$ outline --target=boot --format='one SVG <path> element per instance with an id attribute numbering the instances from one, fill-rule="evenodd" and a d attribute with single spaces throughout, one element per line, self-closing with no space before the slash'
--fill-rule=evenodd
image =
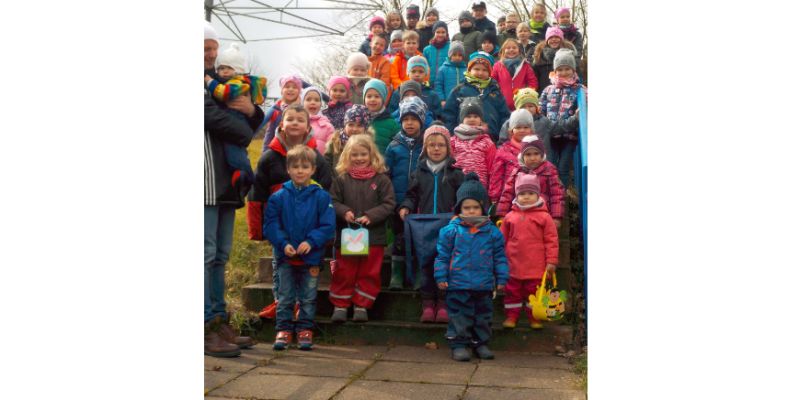
<path id="1" fill-rule="evenodd" d="M 361 307 L 355 306 L 354 308 L 353 319 L 352 317 L 353 322 L 367 322 L 368 320 L 368 314 L 366 309 Z"/>
<path id="2" fill-rule="evenodd" d="M 224 340 L 219 332 L 220 323 L 217 319 L 205 324 L 205 339 L 204 354 L 213 357 L 238 357 L 241 353 L 240 349 L 235 345 Z"/>
<path id="3" fill-rule="evenodd" d="M 516 327 L 517 323 L 517 319 L 512 317 L 507 317 L 503 323 L 502 326 L 507 329 L 513 329 Z"/>
<path id="4" fill-rule="evenodd" d="M 403 290 L 404 278 L 405 262 L 393 260 L 391 267 L 391 278 L 389 286 L 389 290 Z"/>
<path id="5" fill-rule="evenodd" d="M 346 321 L 347 313 L 347 308 L 335 307 L 331 318 L 331 322 L 342 323 Z"/>
<path id="6" fill-rule="evenodd" d="M 474 349 L 475 352 L 477 356 L 481 359 L 494 359 L 494 355 L 485 344 Z"/>
<path id="7" fill-rule="evenodd" d="M 225 318 L 221 320 L 219 332 L 220 336 L 226 341 L 235 345 L 241 349 L 246 349 L 251 347 L 255 344 L 254 340 L 250 337 L 246 336 L 239 336 L 234 329 L 230 324 L 229 319 L 229 314 L 227 314 Z M 220 318 L 219 316 L 216 318 Z"/>
<path id="8" fill-rule="evenodd" d="M 455 348 L 452 350 L 452 354 L 451 356 L 453 360 L 460 361 L 470 361 L 471 355 L 470 357 L 470 353 L 466 348 L 462 347 L 459 347 L 461 348 Z"/>
<path id="9" fill-rule="evenodd" d="M 298 346 L 299 350 L 307 351 L 312 349 L 313 345 L 313 332 L 310 330 L 301 330 L 297 336 Z"/>
<path id="10" fill-rule="evenodd" d="M 276 317 L 276 312 L 278 303 L 279 302 L 275 301 L 273 303 L 266 306 L 259 312 L 259 317 L 269 319 L 275 319 Z"/>
<path id="11" fill-rule="evenodd" d="M 436 310 L 435 323 L 449 323 L 449 317 L 445 302 L 444 300 L 438 300 L 436 304 Z"/>
<path id="12" fill-rule="evenodd" d="M 434 322 L 435 318 L 434 304 L 434 300 L 423 300 L 423 309 L 422 314 L 420 318 L 420 322 Z"/>

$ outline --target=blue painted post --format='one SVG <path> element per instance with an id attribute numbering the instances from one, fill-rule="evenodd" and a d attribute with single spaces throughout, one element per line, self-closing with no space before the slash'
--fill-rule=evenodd
<path id="1" fill-rule="evenodd" d="M 584 300 L 586 304 L 585 310 L 586 314 L 587 334 L 588 332 L 588 257 L 587 216 L 588 160 L 587 154 L 588 152 L 588 142 L 587 137 L 588 127 L 587 122 L 588 112 L 586 95 L 585 90 L 580 90 L 578 94 L 579 124 L 579 151 L 575 152 L 575 161 L 576 187 L 578 191 L 579 201 L 579 207 L 581 214 L 581 222 L 584 256 Z"/>

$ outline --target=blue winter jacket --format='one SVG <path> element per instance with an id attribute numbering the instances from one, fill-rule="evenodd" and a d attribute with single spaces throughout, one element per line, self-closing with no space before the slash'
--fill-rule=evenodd
<path id="1" fill-rule="evenodd" d="M 447 99 L 442 115 L 447 128 L 452 132 L 462 121 L 459 121 L 459 110 L 462 100 L 467 97 L 480 97 L 483 103 L 483 121 L 488 125 L 489 133 L 493 141 L 497 142 L 501 126 L 505 120 L 509 119 L 510 115 L 505 99 L 501 92 L 496 80 L 492 79 L 490 83 L 485 89 L 481 90 L 475 86 L 465 82 L 455 87 Z"/>
<path id="2" fill-rule="evenodd" d="M 435 92 L 439 97 L 441 99 L 447 99 L 451 91 L 459 84 L 465 81 L 464 74 L 467 69 L 467 64 L 463 61 L 454 64 L 450 60 L 446 60 L 437 72 L 434 87 Z"/>
<path id="3" fill-rule="evenodd" d="M 404 137 L 405 135 L 401 129 L 395 136 L 387 147 L 385 158 L 386 165 L 389 170 L 389 172 L 395 193 L 396 204 L 401 204 L 404 199 L 413 173 L 417 169 L 417 164 L 423 145 L 421 136 L 417 138 L 413 148 L 409 147 Z M 425 127 L 421 127 L 420 132 L 424 131 Z"/>
<path id="4" fill-rule="evenodd" d="M 434 266 L 434 278 L 437 283 L 448 282 L 448 290 L 494 290 L 496 285 L 505 285 L 509 277 L 509 269 L 504 248 L 505 244 L 503 236 L 499 229 L 489 221 L 485 223 L 476 229 L 462 222 L 461 217 L 456 217 L 440 231 L 437 247 L 437 254 Z"/>
<path id="5" fill-rule="evenodd" d="M 428 113 L 433 119 L 442 119 L 442 111 L 441 102 L 443 98 L 438 96 L 435 92 L 432 87 L 427 84 L 422 84 L 422 94 L 420 97 L 426 105 Z M 395 118 L 399 120 L 399 114 L 394 114 L 399 108 L 399 103 L 402 95 L 399 90 L 395 90 L 390 98 L 389 105 L 389 110 Z"/>
<path id="6" fill-rule="evenodd" d="M 330 195 L 317 183 L 313 182 L 304 188 L 297 189 L 291 181 L 287 181 L 279 191 L 269 197 L 263 228 L 263 235 L 273 245 L 273 253 L 278 264 L 288 262 L 288 257 L 284 254 L 284 249 L 287 244 L 291 244 L 295 249 L 305 240 L 313 247 L 310 252 L 300 257 L 306 265 L 315 266 L 320 266 L 323 255 L 324 245 L 334 238 L 336 218 Z"/>
<path id="7" fill-rule="evenodd" d="M 423 49 L 423 55 L 426 59 L 429 65 L 430 85 L 434 88 L 438 69 L 443 65 L 445 61 L 448 61 L 448 54 L 450 46 L 450 41 L 448 40 L 441 49 L 437 48 L 431 44 L 427 46 Z M 444 98 L 441 95 L 440 98 Z"/>

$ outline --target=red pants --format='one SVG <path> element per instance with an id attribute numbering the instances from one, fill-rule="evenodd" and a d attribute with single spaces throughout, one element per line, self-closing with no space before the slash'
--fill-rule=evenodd
<path id="1" fill-rule="evenodd" d="M 530 322 L 534 321 L 529 301 L 529 295 L 533 294 L 535 295 L 537 287 L 541 284 L 541 279 L 537 279 L 521 280 L 510 277 L 505 288 L 504 305 L 506 318 L 511 318 L 517 321 L 524 306 Z"/>
<path id="2" fill-rule="evenodd" d="M 340 249 L 336 249 L 336 266 L 332 273 L 332 279 L 329 296 L 331 303 L 336 307 L 346 308 L 353 304 L 359 307 L 371 308 L 380 290 L 381 278 L 380 274 L 384 253 L 384 246 L 369 246 L 369 256 L 342 256 Z"/>

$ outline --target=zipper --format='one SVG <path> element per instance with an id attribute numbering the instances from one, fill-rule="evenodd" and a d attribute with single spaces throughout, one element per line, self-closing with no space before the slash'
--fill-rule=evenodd
<path id="1" fill-rule="evenodd" d="M 438 174 L 435 173 L 433 174 L 434 178 L 434 187 L 433 208 L 433 215 L 437 214 L 437 209 L 438 209 L 437 205 L 438 195 Z"/>

